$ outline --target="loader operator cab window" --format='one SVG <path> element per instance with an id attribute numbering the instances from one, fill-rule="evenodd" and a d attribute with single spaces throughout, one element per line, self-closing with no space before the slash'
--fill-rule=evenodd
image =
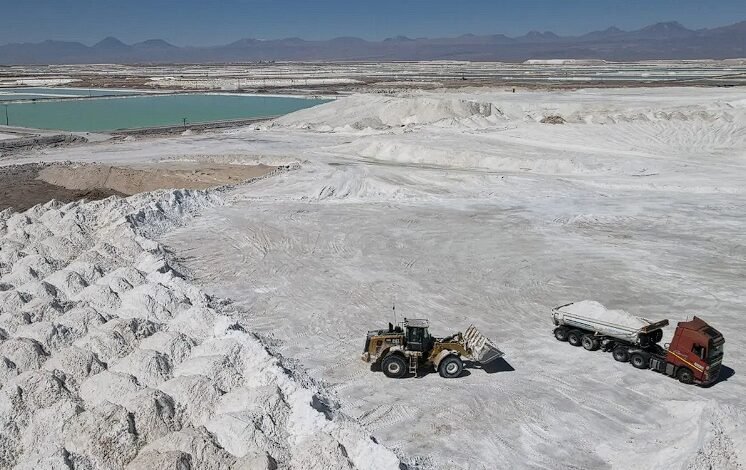
<path id="1" fill-rule="evenodd" d="M 424 351 L 425 344 L 426 338 L 426 332 L 425 328 L 415 327 L 407 327 L 407 349 L 414 351 Z"/>
<path id="2" fill-rule="evenodd" d="M 706 356 L 706 348 L 703 346 L 696 344 L 694 344 L 692 350 L 700 359 L 704 360 Z"/>

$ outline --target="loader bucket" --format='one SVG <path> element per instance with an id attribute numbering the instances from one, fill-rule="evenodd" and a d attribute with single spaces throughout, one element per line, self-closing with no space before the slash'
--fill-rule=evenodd
<path id="1" fill-rule="evenodd" d="M 499 350 L 495 344 L 485 336 L 475 327 L 471 324 L 466 330 L 464 334 L 464 344 L 466 349 L 471 352 L 473 359 L 479 363 L 486 364 L 495 360 L 503 356 L 503 352 Z"/>

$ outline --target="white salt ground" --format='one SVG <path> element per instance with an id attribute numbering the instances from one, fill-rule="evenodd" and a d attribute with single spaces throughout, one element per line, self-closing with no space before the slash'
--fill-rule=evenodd
<path id="1" fill-rule="evenodd" d="M 212 133 L 37 151 L 30 156 L 45 161 L 150 162 L 154 159 L 292 164 L 297 170 L 227 192 L 182 228 L 162 230 L 185 219 L 168 208 L 200 201 L 174 193 L 172 202 L 132 198 L 126 207 L 101 202 L 96 218 L 86 211 L 43 206 L 23 217 L 0 211 L 0 275 L 5 276 L 25 254 L 73 260 L 58 267 L 76 272 L 86 285 L 70 284 L 73 297 L 124 264 L 143 273 L 142 285 L 161 284 L 193 305 L 162 308 L 154 319 L 143 298 L 144 317 L 160 327 L 127 334 L 115 320 L 130 301 L 112 276 L 105 283 L 123 304 L 91 311 L 94 300 L 56 305 L 18 293 L 19 285 L 0 282 L 0 327 L 12 338 L 18 326 L 39 321 L 63 324 L 106 356 L 109 367 L 138 349 L 153 349 L 170 356 L 179 373 L 204 368 L 203 358 L 179 369 L 205 341 L 225 339 L 226 328 L 214 328 L 217 312 L 243 322 L 332 393 L 331 408 L 355 417 L 383 443 L 425 468 L 631 468 L 742 469 L 746 458 L 743 404 L 746 379 L 739 367 L 745 361 L 743 300 L 744 242 L 746 102 L 739 88 L 645 88 L 565 91 L 509 92 L 479 89 L 352 96 L 263 125 Z M 162 437 L 141 438 L 130 468 L 236 467 L 280 456 L 279 468 L 324 466 L 308 446 L 339 456 L 343 433 L 330 432 L 311 419 L 332 441 L 306 441 L 294 425 L 311 407 L 294 408 L 272 359 L 242 340 L 239 353 L 223 348 L 230 360 L 219 362 L 221 386 L 234 388 L 225 394 L 210 376 L 176 376 L 154 388 L 173 398 L 182 429 Z M 554 341 L 549 314 L 551 307 L 585 297 L 674 322 L 700 314 L 727 336 L 723 381 L 710 388 L 695 387 Z M 474 368 L 457 380 L 444 381 L 434 373 L 417 380 L 388 381 L 358 360 L 365 330 L 387 324 L 393 296 L 398 310 L 429 317 L 434 333 L 449 334 L 473 322 L 505 351 L 509 365 L 492 373 Z M 26 393 L 11 394 L 14 413 L 0 412 L 3 447 L 27 468 L 49 467 L 79 458 L 46 449 L 33 455 L 17 449 L 24 438 L 6 424 L 7 415 L 31 437 L 40 434 L 29 422 L 23 398 L 52 397 L 55 403 L 80 403 L 73 381 L 86 374 L 44 375 L 57 353 L 53 352 L 40 369 L 23 373 Z M 91 238 L 116 239 L 121 255 L 103 248 L 81 256 L 37 250 L 29 238 L 46 236 L 40 227 L 22 228 L 37 220 L 88 250 Z M 169 278 L 168 262 L 152 239 L 121 237 L 122 225 L 113 222 L 125 213 L 143 236 L 155 236 L 176 255 L 192 282 Z M 344 448 L 349 460 L 376 462 L 379 448 L 366 438 Z M 0 358 L 1 389 L 16 388 L 19 372 L 9 360 Z M 193 285 L 235 302 L 216 305 Z M 540 120 L 558 114 L 567 124 L 549 127 Z M 294 381 L 316 388 L 303 374 L 292 373 Z M 43 279 L 62 291 L 54 272 Z M 235 370 L 245 379 L 239 387 L 231 380 Z M 162 336 L 174 333 L 188 338 L 187 343 Z M 138 261 L 127 252 L 153 254 Z M 325 466 L 346 465 L 341 457 Z"/>
<path id="2" fill-rule="evenodd" d="M 742 274 L 744 270 L 744 162 L 746 110 L 742 91 L 710 88 L 658 88 L 520 92 L 480 89 L 352 96 L 275 120 L 272 124 L 164 144 L 164 154 L 247 154 L 246 159 L 283 157 L 302 162 L 299 171 L 232 191 L 228 203 L 159 239 L 178 254 L 206 291 L 235 300 L 234 307 L 286 357 L 294 358 L 333 391 L 343 411 L 371 429 L 379 442 L 399 449 L 414 462 L 437 469 L 548 468 L 633 468 L 739 469 L 746 458 L 742 404 L 746 381 L 738 366 L 744 361 Z M 687 387 L 670 378 L 615 362 L 607 355 L 564 346 L 553 338 L 550 309 L 557 305 L 590 297 L 655 320 L 667 318 L 674 324 L 697 313 L 726 335 L 725 380 L 709 388 Z M 366 329 L 386 327 L 395 299 L 398 313 L 429 318 L 435 334 L 450 334 L 474 323 L 503 349 L 508 364 L 491 371 L 474 368 L 457 380 L 444 380 L 432 373 L 416 380 L 389 381 L 358 359 Z M 147 154 L 144 146 L 131 146 L 126 158 L 138 159 Z M 551 126 L 540 122 L 549 115 L 561 115 L 567 124 Z"/>

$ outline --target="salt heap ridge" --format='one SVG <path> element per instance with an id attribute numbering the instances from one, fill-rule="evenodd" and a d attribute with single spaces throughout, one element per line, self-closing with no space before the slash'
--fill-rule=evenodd
<path id="1" fill-rule="evenodd" d="M 257 469 L 261 468 L 398 469 L 401 463 L 392 452 L 374 442 L 357 423 L 324 406 L 312 384 L 287 370 L 246 327 L 221 311 L 221 306 L 173 269 L 163 248 L 152 239 L 201 209 L 222 203 L 215 193 L 196 191 L 156 191 L 127 198 L 65 204 L 50 202 L 22 213 L 0 212 L 0 468 L 107 469 L 128 468 Z"/>

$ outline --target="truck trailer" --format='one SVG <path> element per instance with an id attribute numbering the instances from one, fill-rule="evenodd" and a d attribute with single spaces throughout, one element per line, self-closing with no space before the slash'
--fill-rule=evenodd
<path id="1" fill-rule="evenodd" d="M 663 328 L 669 324 L 668 320 L 653 322 L 620 310 L 608 310 L 597 301 L 585 301 L 566 304 L 552 309 L 551 317 L 555 326 L 554 335 L 556 339 L 590 351 L 601 350 L 612 353 L 613 358 L 620 362 L 629 362 L 638 369 L 650 369 L 677 378 L 681 383 L 706 385 L 715 382 L 719 376 L 723 355 L 724 338 L 721 333 L 696 316 L 691 320 L 678 323 L 670 344 L 658 345 L 663 336 Z"/>

